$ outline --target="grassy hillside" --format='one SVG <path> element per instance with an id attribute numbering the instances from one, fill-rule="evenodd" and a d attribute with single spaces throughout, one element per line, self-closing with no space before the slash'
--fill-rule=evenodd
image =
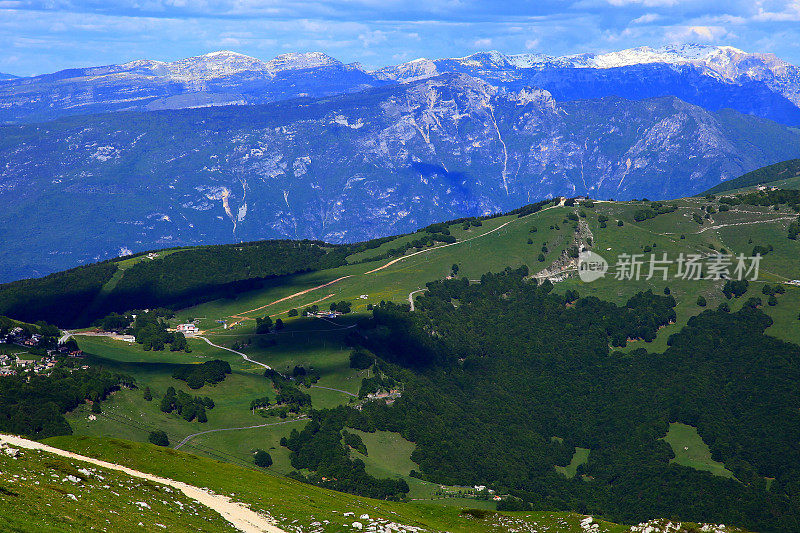
<path id="1" fill-rule="evenodd" d="M 581 525 L 584 516 L 571 513 L 534 512 L 518 513 L 498 513 L 465 509 L 461 506 L 438 506 L 417 502 L 404 503 L 373 500 L 325 490 L 265 473 L 177 451 L 115 439 L 101 439 L 82 437 L 59 437 L 46 440 L 47 444 L 84 455 L 103 459 L 167 478 L 176 479 L 226 495 L 274 518 L 280 527 L 293 531 L 333 532 L 351 530 L 354 521 L 364 524 L 394 522 L 398 531 L 409 531 L 408 526 L 433 531 L 464 533 L 499 531 L 548 531 L 562 533 L 577 533 L 585 531 Z M 46 480 L 54 475 L 73 474 L 84 465 L 77 461 L 55 458 L 46 453 L 24 451 L 16 460 L 0 454 L 3 511 L 0 520 L 20 531 L 36 531 L 40 525 L 50 528 L 64 519 L 69 525 L 60 530 L 58 524 L 53 531 L 69 530 L 74 525 L 99 525 L 111 518 L 111 531 L 136 530 L 139 520 L 143 531 L 163 531 L 159 524 L 167 526 L 170 531 L 231 531 L 218 516 L 174 491 L 170 493 L 157 484 L 133 483 L 127 476 L 91 466 L 92 474 L 76 488 L 77 501 L 72 500 Z M 597 533 L 623 533 L 634 529 L 595 519 Z M 19 505 L 24 501 L 50 503 L 46 511 L 34 513 L 35 507 Z M 689 532 L 696 524 L 686 524 L 670 531 Z M 131 501 L 145 501 L 151 509 L 134 507 Z M 734 533 L 742 530 L 722 526 L 718 531 Z M 103 489 L 103 484 L 120 487 L 118 491 Z M 652 528 L 653 532 L 667 531 L 662 528 Z"/>
<path id="2" fill-rule="evenodd" d="M 710 189 L 702 194 L 715 194 L 767 184 L 783 188 L 797 188 L 800 183 L 800 159 L 793 159 L 787 161 L 781 162 L 754 170 L 739 177 L 724 182 Z"/>
<path id="3" fill-rule="evenodd" d="M 4 531 L 31 532 L 38 531 L 64 532 L 97 530 L 116 531 L 163 531 L 220 533 L 237 531 L 220 516 L 176 490 L 155 483 L 145 482 L 111 470 L 60 457 L 41 451 L 16 449 L 16 454 L 0 453 L 0 500 L 0 528 Z"/>
<path id="4" fill-rule="evenodd" d="M 631 341 L 621 349 L 629 354 L 639 347 L 658 354 L 666 349 L 669 336 L 681 330 L 693 316 L 726 302 L 736 312 L 750 297 L 762 298 L 762 310 L 774 320 L 766 334 L 800 344 L 800 288 L 784 283 L 800 277 L 800 242 L 786 238 L 788 226 L 798 215 L 787 206 L 736 205 L 723 212 L 718 199 L 688 198 L 665 203 L 676 209 L 644 220 L 640 212 L 654 208 L 650 202 L 596 202 L 590 206 L 554 206 L 526 216 L 509 215 L 483 220 L 479 227 L 456 222 L 447 228 L 455 243 L 440 242 L 408 250 L 398 258 L 384 255 L 419 237 L 419 233 L 383 240 L 370 249 L 351 250 L 337 266 L 264 279 L 252 289 L 225 295 L 178 310 L 172 325 L 195 318 L 206 339 L 288 374 L 296 365 L 319 372 L 320 379 L 312 388 L 301 387 L 317 409 L 353 404 L 367 371 L 350 368 L 348 338 L 358 320 L 369 315 L 367 308 L 384 300 L 405 303 L 425 292 L 426 283 L 451 275 L 456 264 L 459 276 L 478 281 L 483 274 L 526 265 L 534 276 L 546 268 L 557 271 L 563 253 L 579 240 L 592 248 L 612 265 L 605 278 L 585 284 L 567 268 L 567 278 L 554 284 L 556 293 L 577 290 L 581 296 L 593 296 L 622 305 L 637 291 L 650 289 L 661 295 L 667 288 L 676 301 L 677 321 L 660 329 L 652 342 Z M 212 346 L 200 339 L 190 339 L 191 353 L 144 351 L 141 346 L 105 337 L 79 335 L 75 337 L 92 362 L 135 377 L 140 389 L 115 391 L 102 405 L 102 412 L 92 419 L 88 403 L 67 415 L 76 437 L 65 438 L 57 445 L 87 447 L 82 451 L 97 454 L 123 454 L 124 447 L 106 439 L 123 439 L 144 443 L 152 429 L 166 430 L 172 447 L 191 436 L 178 450 L 226 463 L 213 462 L 216 469 L 243 468 L 252 473 L 252 453 L 257 449 L 267 450 L 275 461 L 268 474 L 253 474 L 315 494 L 318 489 L 281 478 L 293 470 L 289 451 L 279 442 L 307 422 L 299 416 L 284 418 L 251 411 L 250 400 L 267 396 L 273 403 L 277 394 L 260 366 L 243 360 L 239 354 Z M 364 461 L 368 473 L 377 477 L 400 477 L 408 483 L 414 504 L 369 503 L 402 515 L 405 521 L 447 531 L 475 531 L 479 521 L 458 515 L 461 507 L 493 507 L 489 501 L 461 497 L 467 487 L 441 487 L 409 475 L 420 467 L 412 459 L 416 444 L 394 432 L 360 433 L 368 454 L 352 451 L 350 456 Z M 750 255 L 755 246 L 772 247 L 762 260 L 759 280 L 750 283 L 744 295 L 728 300 L 722 291 L 724 280 L 676 280 L 677 265 L 669 266 L 669 279 L 646 279 L 646 264 L 640 280 L 616 280 L 614 265 L 619 254 L 667 255 L 725 253 Z M 665 440 L 672 447 L 677 464 L 729 477 L 727 467 L 711 458 L 702 436 L 690 426 L 673 425 Z M 205 424 L 161 412 L 158 403 L 170 385 L 189 394 L 212 397 L 216 405 Z M 234 372 L 221 383 L 193 390 L 171 376 L 177 365 L 196 363 L 212 359 L 227 360 Z M 315 304 L 323 308 L 342 299 L 352 302 L 352 314 L 331 320 L 289 316 L 291 311 Z M 572 478 L 596 451 L 577 446 L 573 456 L 552 464 L 553 470 Z M 133 257 L 122 263 L 100 290 L 111 294 L 137 263 L 160 261 Z M 270 334 L 256 334 L 256 317 L 282 318 L 286 328 Z M 776 295 L 775 305 L 768 305 L 763 286 L 783 285 L 786 293 Z M 318 516 L 320 512 L 300 507 L 296 511 L 280 508 L 280 516 Z M 247 493 L 217 480 L 225 489 L 238 495 Z M 143 388 L 150 387 L 154 400 L 144 400 Z M 198 482 L 213 487 L 211 478 L 194 478 Z M 340 503 L 355 497 L 336 495 Z M 698 305 L 700 295 L 705 299 L 705 307 Z M 162 458 L 173 453 L 159 449 Z"/>

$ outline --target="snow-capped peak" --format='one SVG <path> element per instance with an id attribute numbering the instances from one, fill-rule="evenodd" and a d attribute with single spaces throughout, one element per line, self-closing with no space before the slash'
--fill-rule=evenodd
<path id="1" fill-rule="evenodd" d="M 305 53 L 288 53 L 279 55 L 266 63 L 267 69 L 273 72 L 288 70 L 294 70 L 319 67 L 324 66 L 341 65 L 340 61 L 321 52 L 307 52 Z"/>
<path id="2" fill-rule="evenodd" d="M 590 56 L 589 64 L 595 68 L 612 68 L 637 64 L 660 63 L 678 64 L 694 62 L 704 62 L 712 60 L 716 56 L 723 55 L 727 56 L 745 54 L 736 48 L 693 44 L 671 45 L 656 48 L 646 46 Z"/>
<path id="3" fill-rule="evenodd" d="M 491 51 L 475 53 L 461 58 L 454 58 L 454 60 L 459 62 L 466 66 L 506 66 L 509 62 L 509 58 L 503 54 L 495 50 L 491 50 Z"/>

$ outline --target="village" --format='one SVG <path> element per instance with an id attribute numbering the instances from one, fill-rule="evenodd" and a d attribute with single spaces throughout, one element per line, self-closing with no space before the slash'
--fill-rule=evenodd
<path id="1" fill-rule="evenodd" d="M 83 353 L 71 339 L 57 343 L 55 348 L 42 348 L 43 336 L 38 333 L 30 333 L 22 327 L 15 327 L 5 335 L 0 335 L 0 344 L 5 348 L 4 353 L 0 353 L 0 377 L 17 375 L 28 372 L 39 374 L 46 374 L 57 366 L 58 358 L 69 357 L 82 357 Z M 89 368 L 86 364 L 80 368 Z"/>

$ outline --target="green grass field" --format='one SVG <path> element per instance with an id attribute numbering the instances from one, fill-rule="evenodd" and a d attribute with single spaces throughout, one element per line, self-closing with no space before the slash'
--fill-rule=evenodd
<path id="1" fill-rule="evenodd" d="M 663 439 L 671 446 L 675 456 L 670 462 L 679 465 L 710 472 L 716 475 L 729 478 L 733 478 L 733 473 L 726 469 L 724 465 L 712 459 L 710 450 L 699 435 L 695 427 L 679 423 L 671 423 L 667 434 Z"/>
<path id="2" fill-rule="evenodd" d="M 574 478 L 577 472 L 577 468 L 581 465 L 587 463 L 590 454 L 590 450 L 586 448 L 576 447 L 575 451 L 569 465 L 565 466 L 555 466 L 555 469 L 568 478 Z"/>

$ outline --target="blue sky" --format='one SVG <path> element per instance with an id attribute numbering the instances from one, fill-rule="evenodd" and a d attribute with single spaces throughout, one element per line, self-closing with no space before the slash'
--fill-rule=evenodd
<path id="1" fill-rule="evenodd" d="M 492 48 L 505 53 L 537 52 L 555 55 L 611 51 L 635 46 L 693 42 L 732 45 L 747 51 L 771 52 L 795 64 L 800 64 L 800 0 L 538 0 L 495 1 L 489 0 L 341 0 L 337 1 L 219 0 L 0 0 L 0 71 L 27 76 L 71 67 L 109 64 L 144 58 L 172 60 L 222 49 L 233 50 L 266 60 L 289 51 L 323 51 L 346 62 L 358 61 L 372 68 L 423 57 L 454 57 Z"/>

